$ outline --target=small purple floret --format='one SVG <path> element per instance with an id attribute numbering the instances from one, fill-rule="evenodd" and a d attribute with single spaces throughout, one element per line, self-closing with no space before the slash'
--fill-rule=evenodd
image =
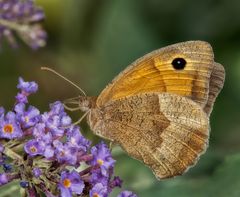
<path id="1" fill-rule="evenodd" d="M 102 142 L 96 145 L 97 146 L 92 147 L 91 152 L 92 156 L 93 154 L 93 159 L 90 163 L 92 164 L 90 165 L 99 165 L 102 173 L 105 177 L 107 174 L 109 169 L 113 167 L 115 162 L 116 161 L 112 158 L 111 153 L 106 144 Z"/>
<path id="2" fill-rule="evenodd" d="M 17 103 L 28 103 L 28 100 L 26 95 L 22 93 L 18 93 L 16 97 L 15 96 Z"/>
<path id="3" fill-rule="evenodd" d="M 53 142 L 55 149 L 56 159 L 57 157 L 58 162 L 67 164 L 71 165 L 75 165 L 77 161 L 77 158 L 76 149 L 75 149 L 71 147 L 67 144 L 63 144 L 62 142 L 56 140 L 56 141 Z"/>
<path id="4" fill-rule="evenodd" d="M 19 92 L 15 98 L 16 98 L 17 103 L 28 103 L 28 97 L 29 95 L 34 93 L 38 90 L 38 86 L 36 82 L 32 81 L 33 82 L 26 82 L 22 79 L 24 78 L 19 77 L 19 84 L 18 82 L 17 88 L 21 90 L 21 92 Z"/>
<path id="5" fill-rule="evenodd" d="M 29 106 L 27 110 L 25 110 L 25 104 L 23 103 L 18 103 L 15 107 L 14 109 L 16 113 L 17 117 L 18 120 L 23 128 L 28 128 L 33 126 L 39 122 L 40 117 L 40 113 L 38 109 L 32 106 Z"/>
<path id="6" fill-rule="evenodd" d="M 77 172 L 73 170 L 72 172 L 67 172 L 65 171 L 61 173 L 61 178 L 58 188 L 59 186 L 59 188 L 61 192 L 61 196 L 68 197 L 72 197 L 72 194 L 81 194 L 85 186 L 83 181 L 82 181 L 80 176 Z"/>
<path id="7" fill-rule="evenodd" d="M 29 154 L 30 156 L 34 156 L 43 154 L 44 150 L 44 146 L 38 141 L 34 139 L 31 139 L 33 140 L 29 140 L 25 145 L 24 148 L 25 152 Z"/>
<path id="8" fill-rule="evenodd" d="M 102 197 L 107 197 L 108 195 L 108 190 L 106 186 L 101 183 L 97 183 L 90 191 L 89 196 L 92 197 L 97 197 L 95 196 Z"/>
<path id="9" fill-rule="evenodd" d="M 137 197 L 137 195 L 130 191 L 123 191 L 116 197 Z"/>
<path id="10" fill-rule="evenodd" d="M 111 184 L 111 186 L 112 188 L 117 187 L 121 188 L 122 186 L 123 181 L 121 180 L 119 176 L 115 176 L 112 181 Z"/>
<path id="11" fill-rule="evenodd" d="M 9 181 L 8 177 L 6 173 L 0 173 L 0 186 L 5 184 L 9 182 Z"/>
<path id="12" fill-rule="evenodd" d="M 26 82 L 22 79 L 24 78 L 19 77 L 19 84 L 18 82 L 17 88 L 21 90 L 23 92 L 27 94 L 25 95 L 29 95 L 35 93 L 38 89 L 38 84 L 35 82 L 34 81 L 30 82 Z"/>
<path id="13" fill-rule="evenodd" d="M 90 179 L 90 183 L 93 185 L 98 184 L 96 183 L 101 183 L 106 186 L 108 185 L 109 181 L 109 176 L 105 176 L 101 173 L 101 169 L 97 168 L 99 169 L 92 170 Z"/>
<path id="14" fill-rule="evenodd" d="M 51 145 L 47 145 L 46 147 L 45 145 L 45 149 L 43 154 L 45 158 L 46 157 L 48 159 L 52 158 L 54 156 L 55 150 Z"/>
<path id="15" fill-rule="evenodd" d="M 34 176 L 37 178 L 39 178 L 40 177 L 42 173 L 41 169 L 37 168 L 34 168 L 32 171 Z"/>
<path id="16" fill-rule="evenodd" d="M 61 137 L 64 135 L 65 129 L 66 127 L 70 126 L 71 122 L 71 118 L 64 112 L 64 107 L 62 103 L 58 101 L 50 105 L 50 110 L 49 112 L 45 112 L 41 117 L 42 122 L 45 124 L 47 129 L 52 133 L 53 137 L 57 137 L 55 138 Z"/>
<path id="17" fill-rule="evenodd" d="M 0 121 L 0 138 L 10 139 L 19 138 L 23 136 L 23 133 L 21 129 L 19 124 L 16 119 L 16 114 L 13 112 L 8 112 L 4 118 Z"/>
<path id="18" fill-rule="evenodd" d="M 46 131 L 46 127 L 44 123 L 37 123 L 33 128 L 33 133 L 32 133 L 35 138 L 38 139 L 42 138 L 42 136 L 44 136 L 46 132 L 44 131 Z"/>
<path id="19" fill-rule="evenodd" d="M 90 145 L 91 144 L 89 140 L 88 140 L 84 137 L 82 135 L 80 131 L 80 128 L 76 126 L 73 126 L 69 128 L 66 133 L 67 137 L 67 143 L 71 146 L 77 148 L 78 152 L 81 151 L 82 153 L 86 153 Z"/>

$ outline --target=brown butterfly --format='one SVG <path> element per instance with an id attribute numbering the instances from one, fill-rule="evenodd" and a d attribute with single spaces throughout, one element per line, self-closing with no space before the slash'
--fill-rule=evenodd
<path id="1" fill-rule="evenodd" d="M 80 96 L 77 101 L 82 111 L 90 112 L 87 115 L 89 125 L 95 134 L 118 144 L 132 157 L 142 162 L 152 169 L 156 177 L 162 179 L 180 175 L 184 172 L 191 166 L 195 164 L 199 157 L 206 149 L 208 145 L 209 133 L 210 128 L 209 123 L 209 118 L 215 99 L 224 85 L 225 72 L 223 66 L 218 63 L 214 62 L 214 57 L 212 49 L 208 43 L 201 41 L 189 41 L 168 46 L 152 52 L 135 61 L 117 76 L 101 93 L 98 97 L 92 97 Z"/>

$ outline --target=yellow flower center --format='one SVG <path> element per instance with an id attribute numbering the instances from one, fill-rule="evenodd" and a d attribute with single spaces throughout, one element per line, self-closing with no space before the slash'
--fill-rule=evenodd
<path id="1" fill-rule="evenodd" d="M 101 197 L 97 194 L 99 193 L 95 193 L 94 192 L 93 197 Z"/>
<path id="2" fill-rule="evenodd" d="M 28 123 L 29 121 L 29 117 L 27 116 L 25 116 L 25 122 Z"/>
<path id="3" fill-rule="evenodd" d="M 11 134 L 12 132 L 13 134 L 14 128 L 12 124 L 6 124 L 5 126 L 4 124 L 3 131 L 3 132 Z"/>
<path id="4" fill-rule="evenodd" d="M 71 138 L 71 142 L 72 144 L 76 144 L 76 140 L 73 138 Z"/>
<path id="5" fill-rule="evenodd" d="M 31 152 L 35 153 L 37 150 L 35 146 L 31 146 L 30 149 Z"/>
<path id="6" fill-rule="evenodd" d="M 102 159 L 98 159 L 97 162 L 100 166 L 103 165 L 104 161 Z"/>
<path id="7" fill-rule="evenodd" d="M 71 186 L 71 182 L 70 179 L 64 179 L 63 184 L 66 188 L 69 188 Z"/>

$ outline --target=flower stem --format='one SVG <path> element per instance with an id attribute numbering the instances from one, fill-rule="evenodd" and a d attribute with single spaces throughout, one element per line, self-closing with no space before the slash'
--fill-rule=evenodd
<path id="1" fill-rule="evenodd" d="M 56 196 L 52 194 L 47 190 L 46 186 L 42 183 L 41 183 L 37 186 L 45 193 L 46 197 L 56 197 Z"/>
<path id="2" fill-rule="evenodd" d="M 79 173 L 80 176 L 82 176 L 90 172 L 91 172 L 91 170 L 97 169 L 100 167 L 97 165 L 93 166 L 92 166 L 85 169 L 80 172 Z"/>
<path id="3" fill-rule="evenodd" d="M 22 32 L 26 31 L 30 30 L 29 29 L 28 25 L 23 24 L 21 25 L 18 24 L 14 22 L 12 22 L 8 20 L 0 19 L 0 25 L 5 26 L 14 30 L 19 31 L 24 31 Z"/>
<path id="4" fill-rule="evenodd" d="M 3 152 L 4 154 L 14 160 L 16 159 L 20 162 L 23 163 L 23 161 L 22 157 L 15 152 L 10 149 L 7 147 L 6 146 Z"/>
<path id="5" fill-rule="evenodd" d="M 86 155 L 80 156 L 78 160 L 82 162 L 83 160 L 85 162 L 90 161 L 94 158 L 93 157 L 90 153 L 89 155 Z"/>

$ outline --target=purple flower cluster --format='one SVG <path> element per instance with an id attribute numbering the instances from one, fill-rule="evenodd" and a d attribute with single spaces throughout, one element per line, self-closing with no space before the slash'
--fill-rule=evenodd
<path id="1" fill-rule="evenodd" d="M 122 180 L 118 177 L 114 175 L 114 166 L 115 162 L 107 145 L 103 142 L 91 147 L 91 143 L 81 133 L 79 127 L 73 124 L 71 119 L 64 110 L 63 104 L 58 101 L 50 105 L 50 110 L 41 114 L 37 108 L 28 104 L 28 96 L 34 93 L 38 90 L 38 85 L 34 82 L 26 82 L 20 77 L 17 87 L 20 91 L 16 97 L 16 102 L 12 111 L 5 113 L 4 109 L 0 107 L 0 164 L 4 172 L 0 174 L 0 186 L 6 184 L 15 179 L 20 179 L 19 185 L 26 190 L 31 197 L 36 196 L 41 192 L 45 193 L 47 197 L 54 197 L 59 196 L 66 197 L 70 197 L 74 195 L 88 195 L 91 197 L 107 197 L 115 187 L 122 187 Z M 131 192 L 125 191 L 119 194 L 119 197 L 137 197 Z"/>
<path id="2" fill-rule="evenodd" d="M 35 5 L 34 0 L 1 0 L 0 3 L 0 40 L 4 37 L 6 38 L 12 47 L 18 47 L 14 37 L 14 32 L 16 32 L 21 39 L 28 45 L 33 49 L 38 49 L 39 47 L 43 47 L 46 43 L 46 37 L 47 37 L 46 33 L 43 29 L 39 23 L 39 21 L 43 20 L 45 16 L 43 10 Z"/>

